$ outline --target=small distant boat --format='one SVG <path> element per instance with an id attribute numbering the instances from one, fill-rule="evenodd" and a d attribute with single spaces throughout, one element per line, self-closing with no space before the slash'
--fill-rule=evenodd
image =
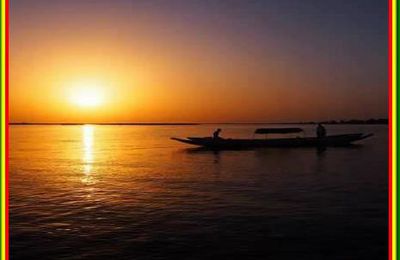
<path id="1" fill-rule="evenodd" d="M 268 147 L 324 147 L 347 146 L 351 145 L 352 143 L 372 136 L 373 134 L 354 133 L 353 134 L 332 135 L 323 137 L 293 137 L 289 138 L 259 139 L 231 139 L 207 137 L 170 138 L 173 140 L 184 143 L 216 150 L 233 149 L 246 149 Z M 260 128 L 255 131 L 255 134 L 284 134 L 301 132 L 304 130 L 300 128 Z"/>

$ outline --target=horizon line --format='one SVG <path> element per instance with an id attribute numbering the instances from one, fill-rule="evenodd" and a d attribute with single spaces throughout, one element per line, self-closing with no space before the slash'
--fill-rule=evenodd
<path id="1" fill-rule="evenodd" d="M 151 125 L 155 126 L 160 125 L 196 125 L 219 124 L 314 124 L 318 123 L 329 124 L 388 124 L 388 118 L 380 118 L 374 119 L 370 119 L 363 120 L 359 119 L 339 120 L 332 120 L 318 121 L 320 120 L 313 121 L 287 122 L 9 122 L 8 125 L 144 125 L 142 126 Z"/>

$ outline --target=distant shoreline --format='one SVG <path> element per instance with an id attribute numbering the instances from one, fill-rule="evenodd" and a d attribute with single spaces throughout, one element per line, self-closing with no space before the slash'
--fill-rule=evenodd
<path id="1" fill-rule="evenodd" d="M 388 119 L 373 119 L 363 120 L 353 119 L 351 120 L 340 120 L 318 121 L 296 122 L 269 122 L 271 123 L 263 122 L 229 122 L 197 123 L 181 123 L 177 122 L 171 123 L 141 123 L 137 122 L 133 123 L 75 123 L 70 123 L 54 122 L 56 123 L 40 122 L 35 123 L 33 122 L 12 122 L 8 125 L 67 125 L 117 125 L 148 126 L 182 126 L 205 125 L 214 125 L 218 124 L 235 125 L 265 125 L 265 124 L 298 125 L 315 124 L 320 123 L 328 125 L 383 125 L 388 125 Z"/>
<path id="2" fill-rule="evenodd" d="M 356 119 L 352 119 L 350 120 L 333 120 L 317 122 L 312 122 L 314 121 L 309 122 L 305 122 L 293 123 L 294 124 L 316 124 L 318 123 L 331 125 L 340 124 L 349 125 L 347 124 L 358 125 L 388 125 L 388 119 L 374 119 L 362 120 Z"/>

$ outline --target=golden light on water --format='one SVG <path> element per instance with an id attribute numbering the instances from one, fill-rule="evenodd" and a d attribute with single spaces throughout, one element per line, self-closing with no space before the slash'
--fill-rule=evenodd
<path id="1" fill-rule="evenodd" d="M 86 184 L 92 184 L 96 181 L 93 179 L 92 172 L 93 165 L 94 159 L 93 149 L 94 139 L 94 127 L 91 125 L 84 125 L 82 128 L 82 145 L 83 153 L 82 157 L 83 165 L 83 173 L 84 175 L 82 179 L 82 182 Z"/>

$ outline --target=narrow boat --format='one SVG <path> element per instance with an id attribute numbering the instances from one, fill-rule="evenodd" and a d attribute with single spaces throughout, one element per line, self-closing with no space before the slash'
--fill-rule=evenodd
<path id="1" fill-rule="evenodd" d="M 290 138 L 258 139 L 231 139 L 207 137 L 170 138 L 173 140 L 192 145 L 199 146 L 211 149 L 223 150 L 224 149 L 246 149 L 266 147 L 321 147 L 344 146 L 348 146 L 355 142 L 372 136 L 373 134 L 354 133 L 356 134 L 351 134 L 333 135 L 322 137 L 294 137 Z M 261 129 L 257 129 L 254 133 L 261 134 L 266 134 L 277 133 L 281 134 L 301 132 L 303 130 L 299 128 L 265 128 Z"/>

